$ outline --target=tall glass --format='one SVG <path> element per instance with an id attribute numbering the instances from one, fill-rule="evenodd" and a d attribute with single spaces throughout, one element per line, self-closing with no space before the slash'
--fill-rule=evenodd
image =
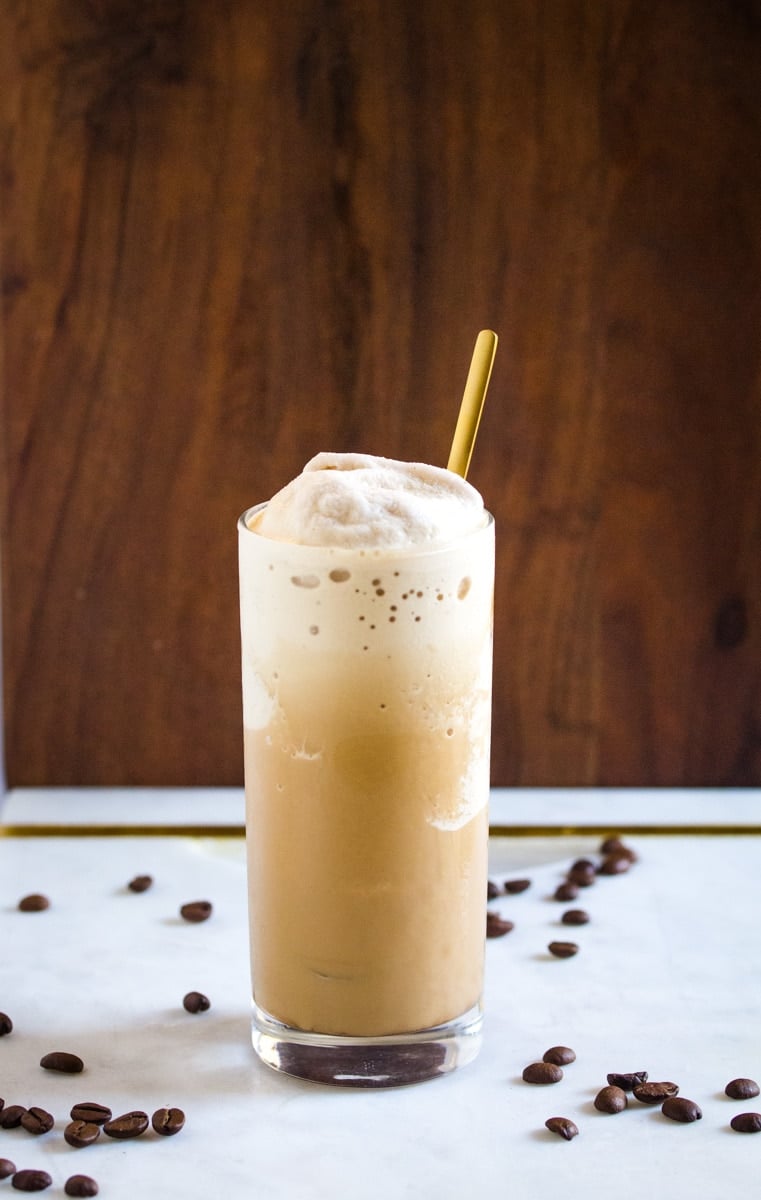
<path id="1" fill-rule="evenodd" d="M 482 527 L 438 549 L 379 550 L 308 546 L 275 541 L 255 532 L 262 505 L 245 512 L 239 522 L 243 697 L 254 1047 L 262 1060 L 278 1070 L 317 1081 L 354 1086 L 380 1087 L 414 1082 L 453 1070 L 474 1058 L 480 1043 L 486 900 L 494 551 L 494 520 L 486 513 Z"/>

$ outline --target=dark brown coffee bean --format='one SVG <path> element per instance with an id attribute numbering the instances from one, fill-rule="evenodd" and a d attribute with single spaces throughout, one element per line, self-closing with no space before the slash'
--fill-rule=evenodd
<path id="1" fill-rule="evenodd" d="M 66 1142 L 74 1148 L 83 1148 L 92 1144 L 99 1138 L 101 1130 L 100 1125 L 80 1119 L 75 1119 L 65 1127 L 63 1136 Z"/>
<path id="2" fill-rule="evenodd" d="M 81 1102 L 73 1106 L 70 1112 L 70 1116 L 73 1121 L 81 1121 L 97 1125 L 101 1125 L 112 1118 L 112 1110 L 107 1106 L 92 1102 Z"/>
<path id="3" fill-rule="evenodd" d="M 204 900 L 200 900 L 183 904 L 180 909 L 180 915 L 187 921 L 193 923 L 200 923 L 205 921 L 212 915 L 212 906 L 211 902 Z"/>
<path id="4" fill-rule="evenodd" d="M 622 1073 L 607 1073 L 607 1080 L 609 1085 L 618 1087 L 627 1092 L 632 1091 L 635 1087 L 646 1083 L 648 1079 L 648 1071 L 638 1071 L 640 1072 Z"/>
<path id="5" fill-rule="evenodd" d="M 564 925 L 575 926 L 584 925 L 590 921 L 590 916 L 584 909 L 571 909 L 562 914 L 561 921 Z"/>
<path id="6" fill-rule="evenodd" d="M 0 1127 L 5 1129 L 16 1128 L 20 1126 L 22 1117 L 27 1110 L 24 1106 L 18 1105 L 9 1105 L 4 1107 L 0 1113 Z"/>
<path id="7" fill-rule="evenodd" d="M 525 1082 L 541 1085 L 553 1084 L 559 1082 L 563 1077 L 563 1072 L 560 1066 L 550 1062 L 543 1061 L 530 1064 L 523 1070 L 522 1077 Z"/>
<path id="8" fill-rule="evenodd" d="M 688 1123 L 702 1119 L 702 1112 L 699 1106 L 693 1101 L 683 1097 L 672 1095 L 665 1099 L 661 1108 L 663 1115 L 677 1122 Z"/>
<path id="9" fill-rule="evenodd" d="M 735 1131 L 743 1133 L 756 1133 L 761 1132 L 761 1113 L 755 1112 L 746 1112 L 734 1116 L 730 1122 L 731 1128 Z"/>
<path id="10" fill-rule="evenodd" d="M 74 1054 L 62 1051 L 58 1051 L 45 1054 L 40 1061 L 40 1066 L 47 1070 L 71 1074 L 82 1072 L 84 1065 L 83 1060 L 78 1056 Z"/>
<path id="11" fill-rule="evenodd" d="M 5 1036 L 11 1033 L 13 1028 L 13 1024 L 11 1019 L 7 1014 L 0 1012 L 0 1037 Z"/>
<path id="12" fill-rule="evenodd" d="M 16 1173 L 16 1166 L 12 1161 L 6 1158 L 0 1158 L 0 1180 L 8 1178 Z"/>
<path id="13" fill-rule="evenodd" d="M 757 1082 L 749 1078 L 741 1078 L 730 1080 L 725 1089 L 725 1094 L 729 1097 L 733 1099 L 743 1100 L 753 1098 L 759 1095 L 759 1086 Z"/>
<path id="14" fill-rule="evenodd" d="M 569 1119 L 564 1117 L 551 1117 L 545 1123 L 546 1128 L 551 1132 L 556 1134 L 565 1140 L 569 1141 L 578 1136 L 579 1130 L 575 1123 Z"/>
<path id="15" fill-rule="evenodd" d="M 14 1174 L 11 1181 L 13 1187 L 19 1190 L 27 1192 L 37 1192 L 45 1189 L 52 1185 L 52 1179 L 50 1175 L 43 1170 L 31 1169 L 23 1169 Z"/>
<path id="16" fill-rule="evenodd" d="M 50 901 L 46 896 L 39 894 L 31 894 L 22 898 L 18 904 L 18 910 L 25 912 L 37 912 L 46 910 L 50 905 Z"/>
<path id="17" fill-rule="evenodd" d="M 598 868 L 598 874 L 604 876 L 612 876 L 625 873 L 631 868 L 631 861 L 627 856 L 618 854 L 610 854 L 605 857 Z"/>
<path id="18" fill-rule="evenodd" d="M 97 1182 L 93 1178 L 86 1175 L 73 1175 L 67 1179 L 64 1185 L 64 1190 L 66 1195 L 72 1197 L 93 1197 L 97 1195 L 99 1190 Z"/>
<path id="19" fill-rule="evenodd" d="M 613 1114 L 621 1112 L 627 1107 L 628 1103 L 626 1092 L 617 1086 L 609 1085 L 599 1091 L 594 1100 L 594 1107 L 599 1111 L 608 1114 Z"/>
<path id="20" fill-rule="evenodd" d="M 579 859 L 573 864 L 568 873 L 567 879 L 580 887 L 589 887 L 595 882 L 596 868 L 594 863 L 588 859 Z"/>
<path id="21" fill-rule="evenodd" d="M 514 923 L 501 917 L 496 913 L 491 911 L 487 911 L 486 918 L 486 934 L 487 938 L 494 938 L 503 936 L 510 932 L 514 929 Z"/>
<path id="22" fill-rule="evenodd" d="M 625 855 L 632 862 L 637 862 L 637 853 L 624 843 L 620 837 L 613 836 L 603 840 L 599 849 L 601 854 L 604 856 L 611 854 Z"/>
<path id="23" fill-rule="evenodd" d="M 504 884 L 504 891 L 508 894 L 519 894 L 528 889 L 531 885 L 531 880 L 529 879 L 522 878 L 520 879 L 507 880 Z"/>
<path id="24" fill-rule="evenodd" d="M 184 996 L 183 1001 L 183 1007 L 190 1013 L 196 1014 L 196 1013 L 208 1011 L 211 1005 L 207 996 L 197 991 L 191 991 Z"/>
<path id="25" fill-rule="evenodd" d="M 490 879 L 487 882 L 487 901 L 495 899 L 500 894 L 500 890 L 495 882 Z"/>
<path id="26" fill-rule="evenodd" d="M 579 947 L 576 943 L 561 941 L 553 941 L 547 947 L 550 953 L 554 956 L 560 958 L 569 958 L 574 956 L 579 952 Z"/>
<path id="27" fill-rule="evenodd" d="M 135 893 L 142 893 L 148 890 L 153 885 L 153 876 L 146 874 L 135 876 L 127 885 L 130 890 Z"/>
<path id="28" fill-rule="evenodd" d="M 576 1054 L 570 1047 L 564 1046 L 553 1046 L 546 1051 L 543 1056 L 543 1061 L 551 1063 L 560 1066 L 568 1065 L 572 1063 L 576 1060 Z"/>
<path id="29" fill-rule="evenodd" d="M 49 1131 L 53 1126 L 55 1122 L 53 1116 L 45 1110 L 36 1106 L 31 1106 L 23 1115 L 20 1122 L 21 1126 L 30 1133 L 37 1135 L 43 1134 Z"/>
<path id="30" fill-rule="evenodd" d="M 171 1136 L 181 1131 L 185 1122 L 185 1114 L 181 1109 L 174 1107 L 157 1109 L 152 1116 L 152 1127 L 156 1133 L 167 1136 Z"/>
<path id="31" fill-rule="evenodd" d="M 109 1120 L 103 1127 L 105 1133 L 112 1138 L 123 1140 L 140 1136 L 145 1132 L 149 1124 L 149 1117 L 144 1111 L 134 1110 Z"/>
<path id="32" fill-rule="evenodd" d="M 574 882 L 566 881 L 558 886 L 554 894 L 554 899 L 558 901 L 565 902 L 572 901 L 578 896 L 579 890 L 578 886 Z"/>
<path id="33" fill-rule="evenodd" d="M 668 1098 L 677 1097 L 679 1090 L 678 1084 L 668 1081 L 651 1081 L 634 1086 L 632 1090 L 636 1099 L 645 1104 L 657 1104 Z"/>

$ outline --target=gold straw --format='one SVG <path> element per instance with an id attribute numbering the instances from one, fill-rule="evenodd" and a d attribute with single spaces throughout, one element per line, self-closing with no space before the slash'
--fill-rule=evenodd
<path id="1" fill-rule="evenodd" d="M 494 331 L 482 330 L 477 336 L 447 465 L 448 469 L 465 478 L 469 467 L 496 351 L 498 339 Z"/>

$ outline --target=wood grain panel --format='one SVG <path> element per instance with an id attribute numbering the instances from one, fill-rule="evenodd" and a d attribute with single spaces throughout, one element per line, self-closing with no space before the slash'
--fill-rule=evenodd
<path id="1" fill-rule="evenodd" d="M 500 348 L 471 475 L 497 517 L 499 533 L 493 779 L 496 784 L 752 784 L 761 782 L 761 414 L 758 331 L 761 308 L 761 7 L 752 0 L 717 6 L 708 0 L 512 1 L 276 0 L 10 0 L 0 8 L 3 337 L 3 613 L 7 758 L 11 783 L 237 784 L 242 778 L 234 519 L 246 505 L 271 494 L 320 448 L 351 449 L 445 462 L 474 335 L 484 325 L 500 332 Z"/>

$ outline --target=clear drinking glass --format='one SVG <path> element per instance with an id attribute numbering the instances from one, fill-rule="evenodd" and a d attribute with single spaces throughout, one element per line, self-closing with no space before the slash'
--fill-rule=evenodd
<path id="1" fill-rule="evenodd" d="M 474 1058 L 480 1044 L 486 901 L 494 553 L 494 523 L 488 513 L 482 527 L 440 548 L 389 550 L 298 545 L 265 538 L 254 529 L 263 505 L 248 510 L 239 520 L 242 663 L 254 1048 L 264 1062 L 279 1070 L 314 1081 L 374 1088 L 415 1082 L 450 1071 Z"/>

